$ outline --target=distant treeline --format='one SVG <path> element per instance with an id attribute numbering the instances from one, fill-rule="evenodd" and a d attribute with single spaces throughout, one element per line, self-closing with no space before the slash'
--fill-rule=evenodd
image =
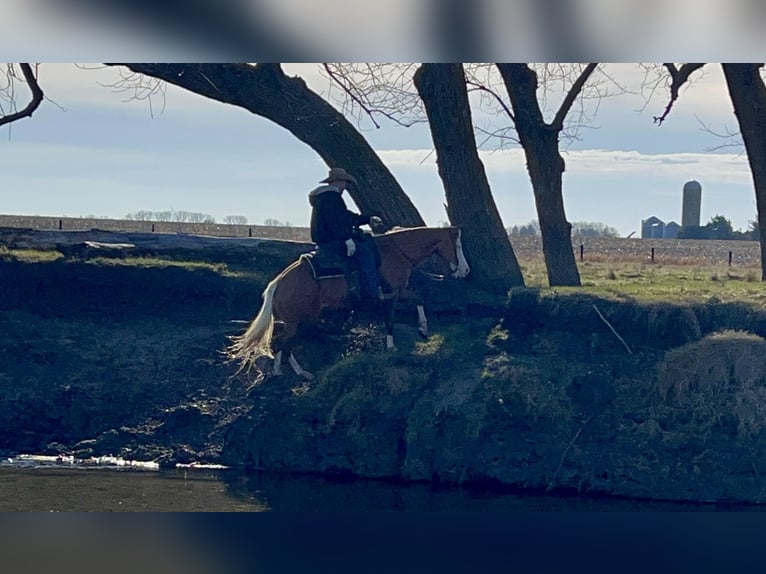
<path id="1" fill-rule="evenodd" d="M 200 212 L 194 212 L 182 210 L 153 211 L 145 210 L 140 210 L 135 212 L 129 213 L 124 216 L 124 220 L 135 221 L 181 222 L 200 223 L 217 223 L 215 219 L 212 215 Z M 223 218 L 223 223 L 230 224 L 248 224 L 248 218 L 241 215 L 228 215 Z"/>
<path id="2" fill-rule="evenodd" d="M 143 210 L 125 214 L 124 219 L 130 221 L 182 222 L 215 224 L 218 223 L 212 215 L 200 212 L 193 212 L 181 210 L 153 211 Z M 221 223 L 235 225 L 244 225 L 248 224 L 248 218 L 243 215 L 226 215 L 223 219 Z M 279 220 L 271 218 L 266 218 L 263 223 L 264 226 L 273 227 L 290 227 L 293 225 L 289 221 L 283 222 Z"/>
<path id="3" fill-rule="evenodd" d="M 614 228 L 599 222 L 572 222 L 572 237 L 619 237 L 619 232 Z M 541 236 L 540 225 L 536 219 L 526 224 L 513 226 L 507 229 L 508 234 L 512 236 Z"/>
<path id="4" fill-rule="evenodd" d="M 680 239 L 705 239 L 728 240 L 751 240 L 755 241 L 759 240 L 759 227 L 757 221 L 750 221 L 748 229 L 744 231 L 740 230 L 734 230 L 731 221 L 723 215 L 715 215 L 705 226 L 685 226 L 680 229 L 677 236 Z"/>
<path id="5" fill-rule="evenodd" d="M 759 240 L 759 229 L 757 221 L 750 221 L 747 230 L 734 230 L 731 221 L 723 215 L 715 215 L 705 226 L 687 226 L 680 229 L 676 238 L 680 239 L 742 240 Z M 614 228 L 599 222 L 572 222 L 572 237 L 619 237 L 619 232 Z M 541 236 L 539 224 L 535 219 L 526 224 L 506 228 L 510 236 Z"/>

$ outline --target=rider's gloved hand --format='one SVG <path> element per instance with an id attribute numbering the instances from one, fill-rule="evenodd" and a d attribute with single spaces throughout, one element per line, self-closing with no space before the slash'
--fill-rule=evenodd
<path id="1" fill-rule="evenodd" d="M 370 228 L 374 234 L 382 234 L 388 231 L 388 227 L 385 221 L 378 215 L 370 216 Z"/>
<path id="2" fill-rule="evenodd" d="M 350 238 L 345 241 L 347 252 L 347 256 L 349 257 L 353 256 L 356 250 L 356 245 L 353 239 Z"/>

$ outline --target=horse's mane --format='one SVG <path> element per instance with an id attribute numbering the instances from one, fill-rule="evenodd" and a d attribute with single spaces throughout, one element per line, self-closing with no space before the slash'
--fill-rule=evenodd
<path id="1" fill-rule="evenodd" d="M 442 231 L 448 233 L 457 227 L 452 226 L 446 227 L 431 227 L 427 226 L 411 227 L 401 227 L 397 226 L 392 228 L 384 233 L 373 235 L 378 240 L 382 240 L 384 243 L 390 241 L 395 244 L 409 236 L 417 236 L 427 232 L 438 232 Z"/>

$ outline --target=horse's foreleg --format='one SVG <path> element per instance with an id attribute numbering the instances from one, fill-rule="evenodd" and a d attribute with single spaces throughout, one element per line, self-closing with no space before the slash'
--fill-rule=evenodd
<path id="1" fill-rule="evenodd" d="M 417 308 L 418 318 L 418 332 L 421 337 L 426 338 L 428 337 L 428 328 L 427 319 L 425 313 L 423 304 L 418 304 L 416 308 Z"/>
<path id="2" fill-rule="evenodd" d="M 391 334 L 387 334 L 386 337 L 386 346 L 387 350 L 396 350 L 394 343 L 393 335 Z"/>
<path id="3" fill-rule="evenodd" d="M 399 293 L 396 293 L 393 299 L 389 301 L 390 307 L 387 314 L 386 327 L 386 350 L 395 350 L 394 340 L 393 333 L 393 321 L 396 308 L 399 297 Z"/>
<path id="4" fill-rule="evenodd" d="M 281 350 L 274 354 L 274 362 L 272 371 L 272 375 L 277 376 L 282 375 L 282 352 Z"/>
<path id="5" fill-rule="evenodd" d="M 313 380 L 314 378 L 313 374 L 308 371 L 304 370 L 299 364 L 293 353 L 291 352 L 288 358 L 288 362 L 296 374 L 301 377 L 308 380 Z"/>

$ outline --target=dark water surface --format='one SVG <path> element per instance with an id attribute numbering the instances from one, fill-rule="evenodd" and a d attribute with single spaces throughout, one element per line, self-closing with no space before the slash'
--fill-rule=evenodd
<path id="1" fill-rule="evenodd" d="M 183 512 L 190 511 L 213 512 L 316 511 L 323 512 L 356 511 L 628 511 L 762 510 L 757 506 L 743 506 L 602 499 L 576 497 L 516 495 L 462 488 L 436 489 L 429 485 L 392 483 L 366 480 L 336 481 L 315 477 L 299 477 L 263 473 L 247 474 L 237 470 L 186 468 L 167 470 L 139 470 L 131 468 L 80 468 L 61 465 L 18 466 L 4 464 L 0 466 L 0 511 L 52 511 Z"/>

